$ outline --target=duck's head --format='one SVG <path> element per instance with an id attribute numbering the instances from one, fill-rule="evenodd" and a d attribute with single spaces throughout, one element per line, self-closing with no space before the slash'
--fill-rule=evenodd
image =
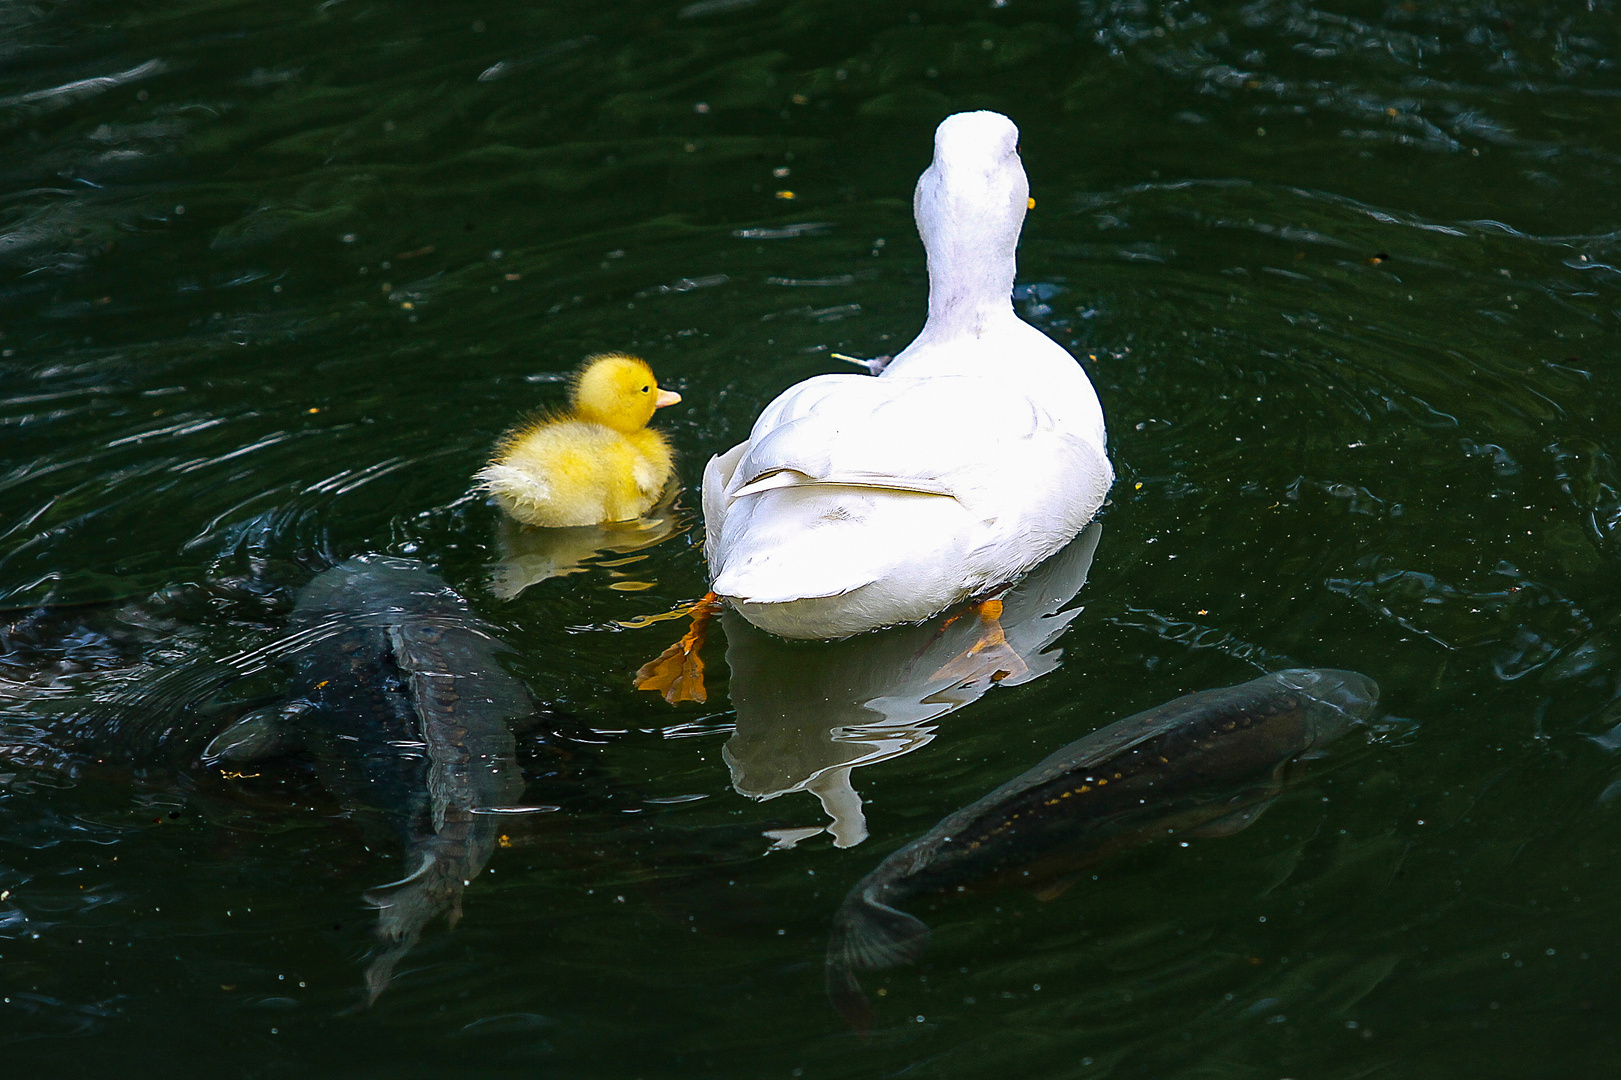
<path id="1" fill-rule="evenodd" d="M 574 413 L 578 418 L 622 432 L 636 431 L 646 426 L 656 409 L 680 402 L 680 394 L 660 389 L 650 366 L 640 358 L 620 353 L 610 353 L 589 357 L 574 379 L 570 394 Z"/>
<path id="2" fill-rule="evenodd" d="M 937 127 L 933 161 L 919 178 L 914 197 L 915 219 L 928 254 L 931 280 L 931 315 L 938 291 L 942 302 L 960 295 L 1005 304 L 1011 291 L 1017 244 L 1029 201 L 1028 181 L 1019 154 L 1019 131 L 1009 118 L 995 112 L 979 111 L 950 115 Z"/>

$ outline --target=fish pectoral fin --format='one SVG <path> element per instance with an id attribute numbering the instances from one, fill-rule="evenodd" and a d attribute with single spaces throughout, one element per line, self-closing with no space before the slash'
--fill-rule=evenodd
<path id="1" fill-rule="evenodd" d="M 1275 802 L 1275 798 L 1271 798 L 1210 820 L 1194 827 L 1181 830 L 1182 835 L 1199 838 L 1222 838 L 1234 835 L 1246 828 L 1256 820 Z"/>
<path id="2" fill-rule="evenodd" d="M 265 759 L 294 749 L 285 732 L 284 720 L 287 710 L 279 706 L 255 711 L 240 718 L 212 739 L 202 753 L 201 758 L 204 764 L 213 765 L 223 762 L 242 764 Z"/>
<path id="3" fill-rule="evenodd" d="M 856 976 L 857 971 L 873 971 L 917 961 L 927 945 L 930 930 L 922 921 L 877 900 L 868 889 L 848 898 L 836 917 L 826 956 L 824 976 L 826 990 L 831 1004 L 853 1029 L 864 1034 L 872 1029 L 873 1012 Z"/>
<path id="4" fill-rule="evenodd" d="M 828 966 L 857 971 L 874 971 L 917 962 L 925 950 L 930 932 L 928 926 L 918 918 L 882 903 L 864 893 L 845 904 L 838 914 L 828 949 Z"/>

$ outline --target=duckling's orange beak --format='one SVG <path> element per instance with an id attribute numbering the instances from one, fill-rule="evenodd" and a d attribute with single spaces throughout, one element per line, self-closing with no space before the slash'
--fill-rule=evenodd
<path id="1" fill-rule="evenodd" d="M 682 399 L 680 394 L 669 390 L 660 389 L 655 400 L 655 409 L 679 403 Z"/>

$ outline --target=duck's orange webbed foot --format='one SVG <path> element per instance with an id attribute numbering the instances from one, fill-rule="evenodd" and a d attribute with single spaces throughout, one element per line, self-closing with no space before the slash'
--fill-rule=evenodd
<path id="1" fill-rule="evenodd" d="M 1029 670 L 1023 659 L 1008 643 L 1000 623 L 1003 607 L 1002 599 L 990 598 L 973 605 L 963 615 L 973 612 L 979 623 L 977 639 L 970 646 L 932 674 L 932 679 L 947 679 L 957 682 L 969 682 L 985 679 L 995 682 L 1024 674 Z M 954 621 L 958 616 L 947 622 L 942 631 Z"/>
<path id="2" fill-rule="evenodd" d="M 700 653 L 707 636 L 707 626 L 721 605 L 718 596 L 711 591 L 689 609 L 691 626 L 681 639 L 666 649 L 656 658 L 641 667 L 634 678 L 634 686 L 638 689 L 660 693 L 668 703 L 675 704 L 684 701 L 704 702 L 708 699 L 703 676 L 704 666 Z"/>

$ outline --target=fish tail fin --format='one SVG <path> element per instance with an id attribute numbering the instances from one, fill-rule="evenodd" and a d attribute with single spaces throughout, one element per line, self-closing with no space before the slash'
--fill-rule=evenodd
<path id="1" fill-rule="evenodd" d="M 880 902 L 867 890 L 848 898 L 836 916 L 827 951 L 825 978 L 828 996 L 833 1007 L 857 1032 L 864 1033 L 871 1030 L 873 1013 L 856 977 L 857 971 L 874 971 L 916 962 L 926 947 L 930 930 L 920 919 Z"/>
<path id="2" fill-rule="evenodd" d="M 390 984 L 397 965 L 416 945 L 420 935 L 420 929 L 404 931 L 397 937 L 378 934 L 383 942 L 374 952 L 368 964 L 364 974 L 366 988 L 364 1007 L 369 1009 Z"/>

